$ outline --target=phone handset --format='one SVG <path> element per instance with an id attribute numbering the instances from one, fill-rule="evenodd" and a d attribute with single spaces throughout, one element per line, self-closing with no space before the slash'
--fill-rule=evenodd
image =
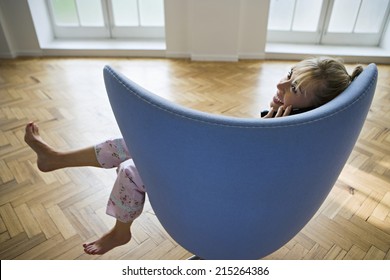
<path id="1" fill-rule="evenodd" d="M 293 108 L 290 113 L 289 115 L 294 115 L 306 112 L 311 110 L 315 108 L 313 107 L 309 107 L 307 108 Z M 269 112 L 268 110 L 263 110 L 265 111 L 261 111 L 260 116 L 261 114 L 261 118 L 262 117 L 266 116 Z M 277 112 L 275 111 L 273 115 L 274 118 Z"/>

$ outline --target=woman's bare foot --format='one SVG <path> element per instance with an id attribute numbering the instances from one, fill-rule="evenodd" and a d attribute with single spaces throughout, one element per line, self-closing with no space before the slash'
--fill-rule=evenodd
<path id="1" fill-rule="evenodd" d="M 90 243 L 83 244 L 84 249 L 85 253 L 92 255 L 101 255 L 107 252 L 116 247 L 127 244 L 131 240 L 131 236 L 130 227 L 131 223 L 128 224 L 117 221 L 116 226 L 107 233 L 97 240 Z"/>
<path id="2" fill-rule="evenodd" d="M 39 126 L 32 122 L 26 126 L 24 139 L 27 144 L 35 151 L 38 157 L 37 162 L 38 169 L 44 172 L 48 172 L 56 169 L 61 168 L 61 157 L 60 153 L 46 143 L 41 137 L 39 133 Z"/>

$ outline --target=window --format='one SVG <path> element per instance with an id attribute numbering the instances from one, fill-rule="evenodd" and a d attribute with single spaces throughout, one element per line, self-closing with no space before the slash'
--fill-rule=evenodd
<path id="1" fill-rule="evenodd" d="M 47 0 L 56 39 L 57 38 L 164 38 L 164 11 L 163 0 Z"/>
<path id="2" fill-rule="evenodd" d="M 358 45 L 375 46 L 379 45 L 383 33 L 388 22 L 390 0 L 319 0 L 315 1 L 309 0 L 271 0 L 268 27 L 268 42 L 277 42 L 327 44 Z"/>

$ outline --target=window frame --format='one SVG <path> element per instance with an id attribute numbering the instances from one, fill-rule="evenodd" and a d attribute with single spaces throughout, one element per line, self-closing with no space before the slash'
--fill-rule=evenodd
<path id="1" fill-rule="evenodd" d="M 293 31 L 295 30 L 284 31 L 267 29 L 267 42 L 272 43 L 294 43 L 307 44 L 330 45 L 338 45 L 375 46 L 379 46 L 382 38 L 387 26 L 390 24 L 389 13 L 390 15 L 390 1 L 388 3 L 381 27 L 379 33 L 356 33 L 352 31 L 351 33 L 342 32 L 338 33 L 334 32 L 327 32 L 330 21 L 332 8 L 333 8 L 334 0 L 323 0 L 323 3 L 316 31 L 311 32 L 309 31 Z"/>
<path id="2" fill-rule="evenodd" d="M 267 29 L 267 41 L 274 43 L 295 43 L 310 44 L 315 43 L 313 44 L 317 44 L 321 41 L 322 28 L 325 22 L 326 16 L 327 7 L 329 4 L 329 0 L 323 0 L 321 11 L 317 25 L 316 31 L 292 31 L 292 21 L 290 25 L 290 30 L 275 30 Z M 286 37 L 288 39 L 286 42 Z M 292 19 L 294 19 L 294 15 Z"/>
<path id="3" fill-rule="evenodd" d="M 353 31 L 349 33 L 343 32 L 337 33 L 339 32 L 328 32 L 327 30 L 330 23 L 331 15 L 331 11 L 334 4 L 334 0 L 329 3 L 330 7 L 328 9 L 328 15 L 326 19 L 324 31 L 321 37 L 321 44 L 338 45 L 348 45 L 371 46 L 379 46 L 381 42 L 382 37 L 387 25 L 389 24 L 390 1 L 388 2 L 381 26 L 377 33 L 357 33 Z"/>
<path id="4" fill-rule="evenodd" d="M 165 39 L 165 24 L 162 26 L 115 26 L 111 0 L 100 0 L 102 8 L 104 25 L 102 26 L 83 26 L 79 25 L 71 26 L 61 26 L 56 23 L 51 0 L 46 0 L 45 2 L 49 13 L 55 39 Z"/>

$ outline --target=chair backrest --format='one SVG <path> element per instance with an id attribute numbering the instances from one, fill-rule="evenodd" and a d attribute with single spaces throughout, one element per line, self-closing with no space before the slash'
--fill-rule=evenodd
<path id="1" fill-rule="evenodd" d="M 178 243 L 191 252 L 205 259 L 259 259 L 277 250 L 297 234 L 318 210 L 336 181 L 352 150 L 364 123 L 375 91 L 377 76 L 377 66 L 371 63 L 341 95 L 324 105 L 308 112 L 292 116 L 272 119 L 237 118 L 205 113 L 180 106 L 164 99 L 141 87 L 108 66 L 104 70 L 106 89 L 119 127 L 146 187 L 152 207 L 161 223 L 167 231 Z"/>

